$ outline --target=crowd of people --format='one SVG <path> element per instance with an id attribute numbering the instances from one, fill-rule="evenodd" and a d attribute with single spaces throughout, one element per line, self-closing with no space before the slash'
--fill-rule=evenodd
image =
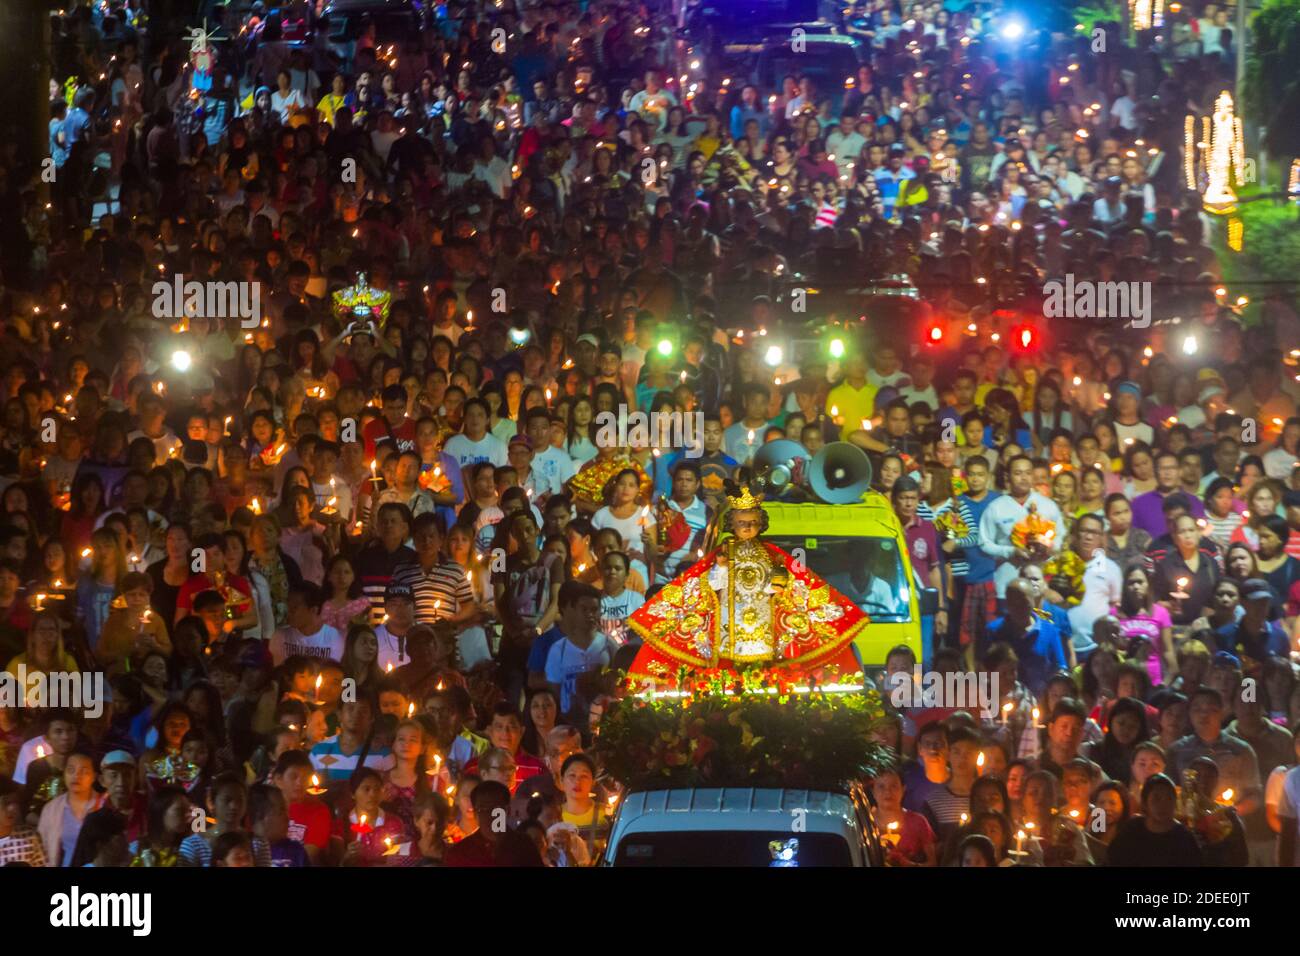
<path id="1" fill-rule="evenodd" d="M 1180 159 L 1184 111 L 1205 112 L 1227 79 L 1232 36 L 1218 3 L 1184 4 L 1163 36 L 1111 37 L 1104 57 L 1087 36 L 1032 31 L 1037 56 L 1001 39 L 997 5 L 869 0 L 835 14 L 864 50 L 862 68 L 830 89 L 813 65 L 767 89 L 754 78 L 681 70 L 677 9 L 623 0 L 430 4 L 423 26 L 390 43 L 369 18 L 341 35 L 319 3 L 215 7 L 216 38 L 199 47 L 136 0 L 106 0 L 53 14 L 50 198 L 12 149 L 0 157 L 6 209 L 21 212 L 21 236 L 3 236 L 4 404 L 0 422 L 0 663 L 12 674 L 107 674 L 103 714 L 0 703 L 0 863 L 56 866 L 591 865 L 624 790 L 591 755 L 593 734 L 640 642 L 626 618 L 695 559 L 730 483 L 747 479 L 756 450 L 781 437 L 814 453 L 837 439 L 859 445 L 903 529 L 916 582 L 940 595 L 915 644 L 891 651 L 880 684 L 923 670 L 998 674 L 997 711 L 893 709 L 880 736 L 899 761 L 870 784 L 891 865 L 1292 864 L 1297 860 L 1300 595 L 1300 431 L 1292 290 L 1273 288 L 1252 308 L 1230 289 Z M 792 312 L 790 290 L 850 277 L 914 285 L 925 336 L 849 322 L 835 351 L 764 348 L 804 320 L 853 319 Z M 1016 343 L 1011 332 L 1039 308 L 1045 280 L 1152 283 L 1156 326 L 1037 323 Z M 609 442 L 595 416 L 621 409 L 701 415 L 700 449 Z M 255 284 L 262 312 L 253 319 L 158 307 L 155 281 Z"/>

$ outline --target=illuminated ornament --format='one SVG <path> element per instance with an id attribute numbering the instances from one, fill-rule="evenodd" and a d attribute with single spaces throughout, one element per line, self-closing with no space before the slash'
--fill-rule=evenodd
<path id="1" fill-rule="evenodd" d="M 1195 135 L 1195 117 L 1188 115 L 1185 120 L 1185 178 L 1188 188 L 1202 192 L 1204 209 L 1219 216 L 1235 211 L 1238 197 L 1233 186 L 1240 186 L 1245 180 L 1244 137 L 1241 119 L 1236 116 L 1231 95 L 1225 90 L 1217 97 L 1212 117 L 1201 117 L 1201 135 L 1198 141 Z"/>
<path id="2" fill-rule="evenodd" d="M 339 290 L 333 294 L 334 309 L 337 316 L 344 320 L 349 318 L 367 321 L 374 319 L 381 326 L 386 322 L 391 302 L 391 292 L 377 289 L 368 285 L 365 274 L 360 274 L 356 284 Z"/>
<path id="3" fill-rule="evenodd" d="M 1230 217 L 1227 230 L 1227 244 L 1230 250 L 1236 252 L 1241 252 L 1244 244 L 1244 223 L 1240 216 L 1235 215 Z"/>
<path id="4" fill-rule="evenodd" d="M 1134 31 L 1144 31 L 1163 25 L 1164 21 L 1163 12 L 1164 5 L 1163 0 L 1129 0 L 1128 5 L 1131 26 Z"/>

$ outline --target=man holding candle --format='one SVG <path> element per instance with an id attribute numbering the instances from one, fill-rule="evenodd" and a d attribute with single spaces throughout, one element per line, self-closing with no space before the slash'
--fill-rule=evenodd
<path id="1" fill-rule="evenodd" d="M 365 425 L 363 432 L 366 458 L 374 458 L 376 444 L 385 441 L 393 443 L 399 452 L 415 449 L 416 422 L 406 416 L 408 397 L 406 389 L 400 384 L 385 386 L 381 394 L 382 414 Z"/>
<path id="2" fill-rule="evenodd" d="M 1193 731 L 1177 741 L 1169 750 L 1169 768 L 1180 782 L 1186 769 L 1199 757 L 1208 756 L 1218 765 L 1225 788 L 1233 790 L 1235 805 L 1239 814 L 1246 817 L 1262 807 L 1262 788 L 1257 757 L 1253 748 L 1247 743 L 1224 729 L 1225 703 L 1219 691 L 1203 685 L 1191 694 L 1188 708 Z"/>

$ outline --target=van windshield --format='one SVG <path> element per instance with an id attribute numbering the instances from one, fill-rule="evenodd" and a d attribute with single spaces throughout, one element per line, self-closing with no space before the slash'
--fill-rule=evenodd
<path id="1" fill-rule="evenodd" d="M 897 544 L 892 538 L 880 537 L 819 536 L 781 536 L 765 535 L 764 539 L 797 557 L 802 553 L 807 566 L 834 588 L 856 603 L 873 621 L 892 622 L 910 621 L 910 587 L 905 578 Z"/>
<path id="2" fill-rule="evenodd" d="M 761 831 L 681 831 L 635 833 L 620 841 L 613 866 L 665 867 L 690 866 L 764 867 L 783 866 L 814 867 L 845 867 L 853 865 L 849 846 L 841 835 L 830 833 L 805 832 L 793 839 L 788 827 L 783 830 Z"/>

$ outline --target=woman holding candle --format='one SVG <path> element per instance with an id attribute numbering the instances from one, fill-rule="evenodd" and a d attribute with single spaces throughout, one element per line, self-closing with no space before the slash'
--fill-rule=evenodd
<path id="1" fill-rule="evenodd" d="M 1144 641 L 1156 652 L 1146 659 L 1146 665 L 1152 684 L 1170 683 L 1177 671 L 1172 634 L 1172 620 L 1166 607 L 1155 603 L 1150 576 L 1142 564 L 1134 564 L 1125 571 L 1120 601 L 1110 612 L 1116 618 L 1122 635 L 1131 649 L 1140 641 Z"/>
<path id="2" fill-rule="evenodd" d="M 1194 834 L 1176 819 L 1178 795 L 1173 781 L 1162 773 L 1153 776 L 1146 781 L 1141 792 L 1141 814 L 1123 823 L 1108 847 L 1107 864 L 1111 866 L 1200 866 L 1204 863 L 1202 852 Z"/>
<path id="3" fill-rule="evenodd" d="M 636 470 L 628 468 L 619 472 L 615 477 L 606 500 L 607 504 L 595 513 L 591 520 L 593 529 L 611 528 L 619 533 L 623 540 L 623 549 L 631 559 L 631 567 L 640 573 L 644 580 L 650 580 L 643 541 L 644 536 L 653 535 L 656 522 L 652 511 L 647 504 L 640 503 L 638 498 L 641 488 L 640 476 Z"/>
<path id="4" fill-rule="evenodd" d="M 601 800 L 595 789 L 597 769 L 591 758 L 582 753 L 574 753 L 565 760 L 561 767 L 560 784 L 564 799 L 562 810 L 562 821 L 578 828 L 580 836 L 585 840 L 593 858 L 597 850 L 596 841 L 597 831 L 607 823 L 608 801 Z"/>
<path id="5" fill-rule="evenodd" d="M 871 781 L 871 788 L 876 804 L 874 817 L 888 866 L 935 866 L 937 862 L 936 836 L 924 814 L 905 809 L 902 805 L 905 786 L 901 775 L 895 767 L 889 767 L 879 772 Z"/>
<path id="6" fill-rule="evenodd" d="M 102 631 L 121 583 L 127 575 L 126 559 L 117 536 L 108 528 L 100 528 L 91 535 L 91 561 L 89 573 L 78 580 L 76 591 L 76 618 L 85 630 L 87 642 L 92 652 L 98 648 Z"/>
<path id="7" fill-rule="evenodd" d="M 1201 532 L 1196 519 L 1187 513 L 1177 518 L 1173 529 L 1174 547 L 1154 562 L 1154 584 L 1156 597 L 1169 610 L 1173 626 L 1183 627 L 1192 624 L 1210 604 L 1215 586 L 1222 575 L 1217 556 L 1200 549 Z"/>
<path id="8" fill-rule="evenodd" d="M 396 814 L 386 812 L 382 804 L 384 785 L 380 773 L 372 768 L 363 766 L 352 775 L 349 784 L 353 805 L 347 817 L 334 820 L 334 839 L 342 842 L 345 848 L 340 862 L 341 866 L 371 866 L 402 865 L 416 862 L 410 854 L 401 852 L 401 846 L 410 842 L 411 835 Z"/>
<path id="9" fill-rule="evenodd" d="M 105 503 L 105 490 L 103 481 L 95 471 L 86 471 L 79 475 L 73 483 L 70 510 L 61 515 L 59 536 L 65 551 L 74 563 L 91 542 L 91 537 L 99 516 L 103 512 Z"/>
<path id="10" fill-rule="evenodd" d="M 1244 542 L 1252 551 L 1259 551 L 1259 531 L 1265 518 L 1276 514 L 1282 497 L 1278 483 L 1268 479 L 1252 483 L 1248 489 L 1242 488 L 1242 495 L 1245 501 L 1246 509 L 1242 515 L 1247 520 L 1230 535 L 1230 543 Z"/>
<path id="11" fill-rule="evenodd" d="M 1083 831 L 1069 818 L 1058 813 L 1060 797 L 1058 780 L 1050 771 L 1038 770 L 1026 777 L 1022 807 L 1021 829 L 1017 834 L 1017 850 L 1027 855 L 1018 857 L 1022 863 L 1045 866 L 1092 865 L 1092 860 Z M 1022 832 L 1026 835 L 1023 841 L 1018 835 Z"/>
<path id="12" fill-rule="evenodd" d="M 402 823 L 408 835 L 416 834 L 414 806 L 419 794 L 428 791 L 438 778 L 437 773 L 429 774 L 425 770 L 441 769 L 442 760 L 434 761 L 425 753 L 426 735 L 423 725 L 413 719 L 399 721 L 395 731 L 391 750 L 395 763 L 383 776 L 382 801 Z"/>
<path id="13" fill-rule="evenodd" d="M 104 667 L 111 670 L 117 667 L 130 671 L 133 665 L 138 665 L 146 654 L 152 651 L 170 655 L 172 647 L 170 637 L 161 616 L 153 612 L 149 605 L 153 582 L 148 574 L 133 572 L 123 577 L 120 595 L 114 600 L 112 609 L 105 623 L 97 656 Z"/>

